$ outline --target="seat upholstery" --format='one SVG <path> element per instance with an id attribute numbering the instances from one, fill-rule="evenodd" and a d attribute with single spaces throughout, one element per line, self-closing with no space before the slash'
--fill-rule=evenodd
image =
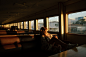
<path id="1" fill-rule="evenodd" d="M 0 36 L 1 44 L 3 45 L 7 44 L 11 44 L 16 43 L 14 42 L 20 43 L 20 39 L 16 36 L 14 37 L 3 37 L 1 38 Z"/>
<path id="2" fill-rule="evenodd" d="M 21 47 L 21 44 L 17 44 L 17 46 L 12 44 L 13 45 L 9 44 L 11 45 L 5 45 L 2 47 L 6 50 L 9 49 L 18 48 L 16 47 Z"/>
<path id="3" fill-rule="evenodd" d="M 31 37 L 33 36 L 16 36 L 8 37 L 10 36 L 6 37 L 0 37 L 0 54 L 8 54 L 9 53 L 10 54 L 16 52 L 14 53 L 22 52 L 20 51 L 30 49 L 36 46 L 34 40 L 35 39 Z"/>
<path id="4" fill-rule="evenodd" d="M 6 37 L 0 37 L 0 54 L 4 54 L 2 56 L 5 54 L 9 55 L 14 54 L 19 54 L 19 52 L 22 56 L 21 52 L 25 53 L 23 52 L 25 52 L 29 53 L 28 54 L 32 52 L 33 54 L 33 52 L 37 52 L 43 55 L 45 53 L 46 54 L 50 53 L 49 54 L 51 53 L 44 51 L 41 50 L 41 43 L 40 38 L 41 40 L 40 35 L 34 35 L 34 39 L 33 36 L 16 36 L 8 37 L 10 36 Z"/>
<path id="5" fill-rule="evenodd" d="M 6 35 L 11 35 L 19 33 L 25 33 L 25 31 L 12 31 L 0 30 L 0 35 L 4 35 L 8 34 Z"/>

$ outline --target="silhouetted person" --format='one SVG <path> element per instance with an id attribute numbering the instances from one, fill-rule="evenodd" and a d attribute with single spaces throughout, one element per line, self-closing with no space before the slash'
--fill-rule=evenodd
<path id="1" fill-rule="evenodd" d="M 10 31 L 7 31 L 7 34 L 10 35 L 17 35 L 17 27 L 15 26 L 11 26 L 11 27 Z"/>
<path id="2" fill-rule="evenodd" d="M 57 36 L 54 36 L 50 34 L 47 32 L 49 30 L 45 27 L 43 27 L 40 29 L 41 41 L 41 46 L 42 44 L 41 49 L 44 50 L 50 51 L 57 52 L 61 50 L 63 49 L 61 48 L 67 49 L 71 48 L 77 45 L 69 45 L 65 43 L 59 39 L 58 38 Z"/>

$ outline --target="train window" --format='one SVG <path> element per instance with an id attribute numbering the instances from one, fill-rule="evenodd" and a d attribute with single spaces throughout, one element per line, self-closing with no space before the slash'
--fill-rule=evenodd
<path id="1" fill-rule="evenodd" d="M 9 24 L 6 24 L 5 27 L 9 28 Z"/>
<path id="2" fill-rule="evenodd" d="M 45 19 L 38 19 L 38 29 L 39 31 L 41 27 L 44 27 L 44 21 L 43 20 Z"/>
<path id="3" fill-rule="evenodd" d="M 10 25 L 10 29 L 12 25 L 13 26 L 14 26 L 12 22 Z"/>
<path id="4" fill-rule="evenodd" d="M 31 30 L 34 30 L 34 20 L 31 20 Z"/>
<path id="5" fill-rule="evenodd" d="M 17 23 L 15 23 L 15 26 L 17 26 Z"/>
<path id="6" fill-rule="evenodd" d="M 86 36 L 86 11 L 82 11 L 80 12 L 72 13 L 68 14 L 68 33 L 81 34 L 85 34 Z"/>
<path id="7" fill-rule="evenodd" d="M 13 22 L 14 26 L 16 26 L 15 22 L 14 24 Z"/>
<path id="8" fill-rule="evenodd" d="M 23 29 L 23 22 L 21 22 L 21 29 Z"/>
<path id="9" fill-rule="evenodd" d="M 1 25 L 1 27 L 4 27 L 4 25 Z M 9 24 L 10 25 L 10 24 Z M 10 26 L 9 27 L 10 27 Z"/>
<path id="10" fill-rule="evenodd" d="M 17 26 L 17 23 L 14 23 L 14 26 Z"/>
<path id="11" fill-rule="evenodd" d="M 48 30 L 50 31 L 59 32 L 59 16 L 55 16 L 53 17 L 49 17 L 49 26 Z"/>
<path id="12" fill-rule="evenodd" d="M 28 21 L 24 21 L 24 29 L 28 29 Z"/>
<path id="13" fill-rule="evenodd" d="M 20 22 L 18 22 L 18 27 L 20 30 Z"/>

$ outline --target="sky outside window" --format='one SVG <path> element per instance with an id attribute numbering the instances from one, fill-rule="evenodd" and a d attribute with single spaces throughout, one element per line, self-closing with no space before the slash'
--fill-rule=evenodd
<path id="1" fill-rule="evenodd" d="M 86 16 L 86 11 L 82 11 L 80 12 L 72 13 L 67 16 L 70 18 L 75 19 L 77 17 L 82 17 Z"/>

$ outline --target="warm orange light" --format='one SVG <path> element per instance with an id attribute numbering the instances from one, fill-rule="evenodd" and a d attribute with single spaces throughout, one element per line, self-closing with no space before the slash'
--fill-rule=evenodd
<path id="1" fill-rule="evenodd" d="M 20 28 L 20 22 L 18 22 L 18 28 Z"/>
<path id="2" fill-rule="evenodd" d="M 68 33 L 68 14 L 66 14 L 66 33 Z"/>
<path id="3" fill-rule="evenodd" d="M 61 34 L 64 34 L 64 25 L 63 14 L 61 14 Z"/>
<path id="4" fill-rule="evenodd" d="M 46 17 L 46 21 L 47 29 L 49 28 L 49 19 L 50 18 Z"/>
<path id="5" fill-rule="evenodd" d="M 26 22 L 26 21 L 24 21 L 24 29 L 26 29 L 26 25 L 27 27 Z"/>
<path id="6" fill-rule="evenodd" d="M 38 30 L 38 19 L 36 19 L 36 30 Z"/>
<path id="7" fill-rule="evenodd" d="M 29 21 L 29 29 L 31 29 L 31 21 Z"/>

